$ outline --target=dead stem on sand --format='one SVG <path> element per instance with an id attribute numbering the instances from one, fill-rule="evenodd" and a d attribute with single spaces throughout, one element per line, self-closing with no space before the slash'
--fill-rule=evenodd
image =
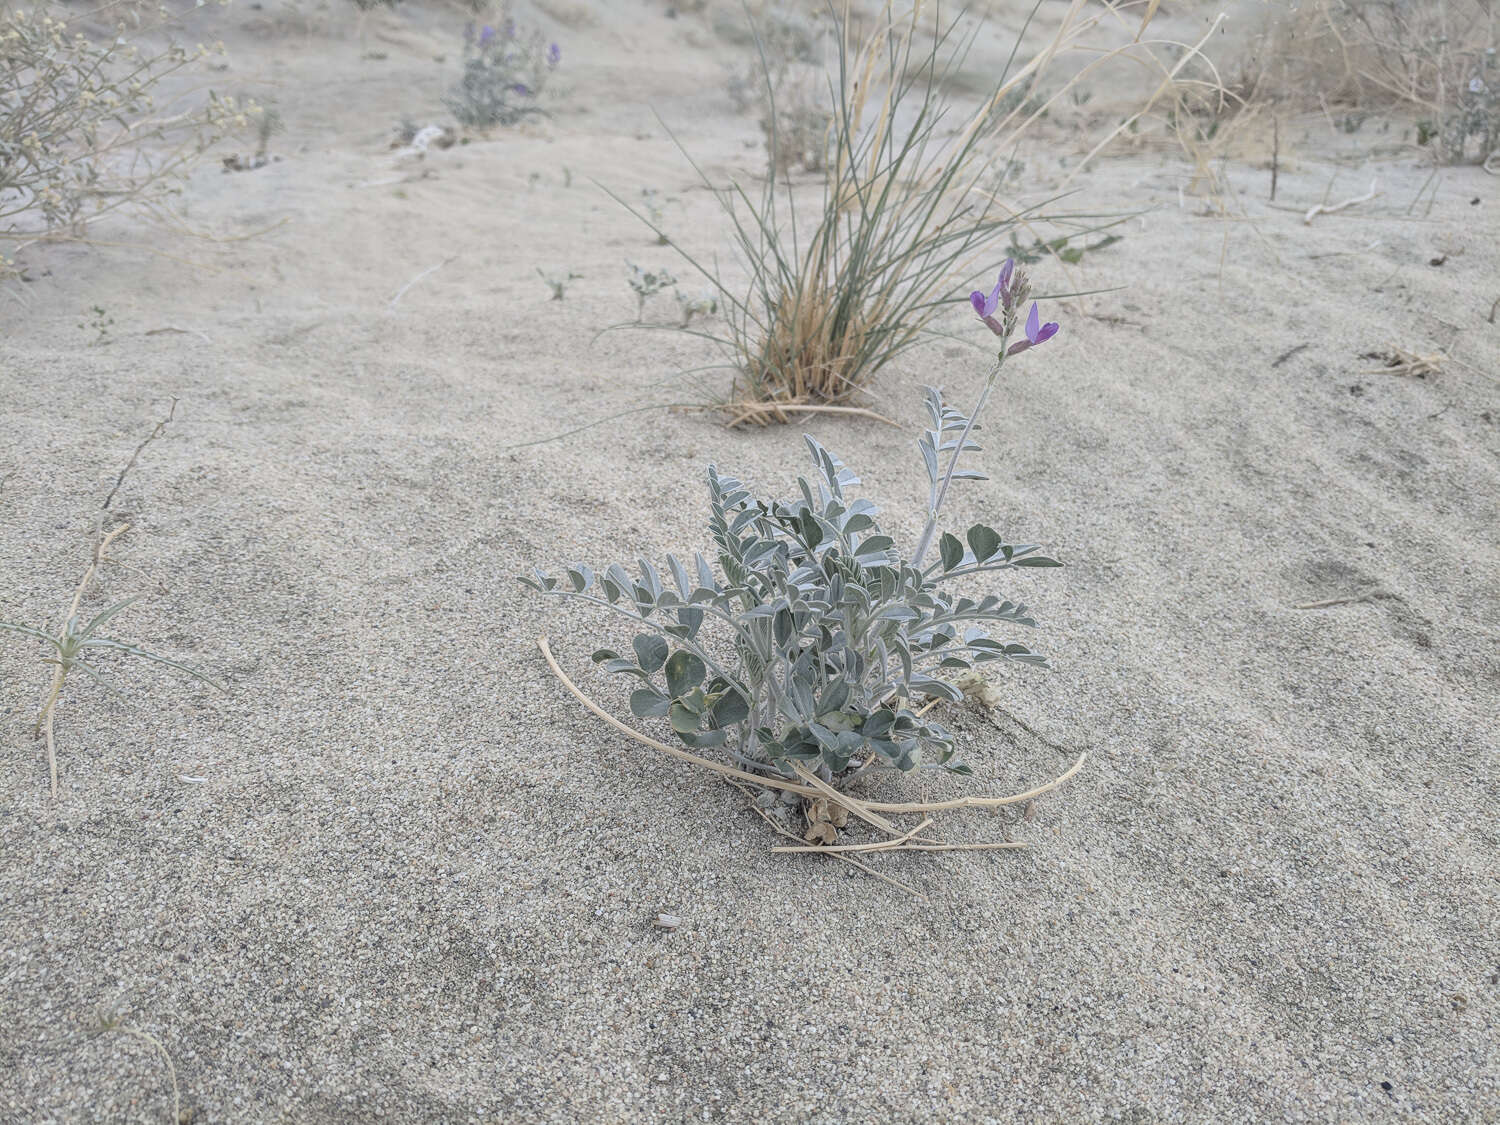
<path id="1" fill-rule="evenodd" d="M 1422 378 L 1439 373 L 1449 357 L 1443 351 L 1424 355 L 1395 345 L 1390 345 L 1387 351 L 1366 353 L 1361 358 L 1380 360 L 1382 366 L 1362 370 L 1360 374 L 1388 374 L 1406 377 Z"/>
<path id="2" fill-rule="evenodd" d="M 181 1106 L 180 1091 L 175 1071 L 175 1066 L 170 1054 L 160 1040 L 134 1025 L 125 1023 L 121 1016 L 100 1012 L 98 1016 L 99 1022 L 95 1032 L 101 1033 L 116 1032 L 142 1041 L 159 1053 L 166 1064 L 172 1091 L 172 1111 L 169 1121 L 174 1125 L 183 1121 Z"/>

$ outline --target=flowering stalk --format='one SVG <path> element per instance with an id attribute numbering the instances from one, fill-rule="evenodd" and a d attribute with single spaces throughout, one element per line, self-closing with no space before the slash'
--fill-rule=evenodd
<path id="1" fill-rule="evenodd" d="M 1009 344 L 1019 321 L 1019 308 L 1030 294 L 1029 280 L 1023 271 L 1017 270 L 1013 259 L 1007 259 L 1001 270 L 995 287 L 989 295 L 977 290 L 971 293 L 970 302 L 979 318 L 1001 341 L 995 364 L 986 377 L 985 385 L 953 449 L 945 470 L 934 491 L 927 521 L 912 558 L 912 566 L 919 570 L 935 534 L 939 514 L 956 471 L 959 459 L 994 388 L 1005 360 L 1042 343 L 1056 335 L 1060 326 L 1055 322 L 1041 323 L 1038 303 L 1033 302 L 1025 326 L 1025 339 Z"/>

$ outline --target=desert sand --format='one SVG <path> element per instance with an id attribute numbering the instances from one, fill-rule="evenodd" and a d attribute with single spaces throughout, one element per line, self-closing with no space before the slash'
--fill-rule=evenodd
<path id="1" fill-rule="evenodd" d="M 149 593 L 118 620 L 117 634 L 203 668 L 227 694 L 133 661 L 109 667 L 128 700 L 71 680 L 58 713 L 59 798 L 31 728 L 49 673 L 28 641 L 0 642 L 0 1118 L 17 1121 L 163 1121 L 174 1104 L 164 1055 L 137 1033 L 98 1031 L 101 1013 L 156 1040 L 174 1065 L 185 1121 L 1494 1121 L 1500 1108 L 1497 714 L 1500 710 L 1500 373 L 1500 181 L 1476 168 L 1432 169 L 1399 135 L 1338 135 L 1319 114 L 1287 124 L 1276 205 L 1263 161 L 1240 155 L 1221 166 L 1230 195 L 1212 200 L 1170 148 L 1122 145 L 1075 175 L 1068 207 L 1135 212 L 1118 242 L 1070 267 L 1037 263 L 1038 289 L 1113 291 L 1049 304 L 1060 336 L 1008 368 L 976 462 L 992 479 L 957 492 L 949 524 L 984 519 L 1066 563 L 984 588 L 1031 604 L 1053 670 L 997 673 L 1008 716 L 951 707 L 973 780 L 888 779 L 874 793 L 1024 791 L 1090 755 L 1074 779 L 1029 807 L 959 817 L 953 838 L 1022 840 L 1024 851 L 880 857 L 921 899 L 820 857 L 769 854 L 779 842 L 738 790 L 610 731 L 562 690 L 536 650 L 540 632 L 591 695 L 624 716 L 623 690 L 587 662 L 592 648 L 629 638 L 614 622 L 541 600 L 512 579 L 533 565 L 657 558 L 706 543 L 704 471 L 710 460 L 781 496 L 804 469 L 803 431 L 843 456 L 909 543 L 926 490 L 914 444 L 924 383 L 970 401 L 984 372 L 983 331 L 959 299 L 945 332 L 881 373 L 870 402 L 900 424 L 816 416 L 789 427 L 728 431 L 703 414 L 640 412 L 540 446 L 517 445 L 676 394 L 673 373 L 707 361 L 701 342 L 669 333 L 597 330 L 635 317 L 623 261 L 683 270 L 595 181 L 628 198 L 659 191 L 668 228 L 693 252 L 729 254 L 722 218 L 652 111 L 716 179 L 757 174 L 760 133 L 724 94 L 725 67 L 744 57 L 700 16 L 627 0 L 523 9 L 565 50 L 550 118 L 413 160 L 387 147 L 398 120 L 441 121 L 463 14 L 415 4 L 370 17 L 363 44 L 342 10 L 292 27 L 268 5 L 199 15 L 230 47 L 223 81 L 275 102 L 286 123 L 269 166 L 237 175 L 203 164 L 177 206 L 212 242 L 125 219 L 94 231 L 99 244 L 38 247 L 0 297 L 0 619 L 55 623 L 85 567 L 99 506 L 134 449 L 176 398 L 176 417 L 124 479 L 109 518 L 130 521 L 85 608 Z M 1017 197 L 1057 191 L 1091 141 L 1077 119 L 1038 133 Z M 1419 378 L 1365 357 L 1395 348 L 1447 357 Z M 1304 222 L 1307 207 L 1368 192 L 1374 200 Z M 584 275 L 552 302 L 536 272 Z M 1188 35 L 1217 9 L 1168 12 Z M 114 320 L 103 343 L 86 323 L 96 305 Z"/>

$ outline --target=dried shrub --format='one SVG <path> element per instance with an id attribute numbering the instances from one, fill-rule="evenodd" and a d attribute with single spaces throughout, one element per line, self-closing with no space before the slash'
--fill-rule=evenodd
<path id="1" fill-rule="evenodd" d="M 157 10 L 125 1 L 77 17 L 52 4 L 0 10 L 0 243 L 10 243 L 12 253 L 43 236 L 64 232 L 77 237 L 102 216 L 123 208 L 157 209 L 178 189 L 180 179 L 206 149 L 233 129 L 248 127 L 257 109 L 211 93 L 191 104 L 159 99 L 169 78 L 192 66 L 203 54 L 170 41 L 170 30 Z M 146 36 L 168 35 L 166 47 L 143 46 Z"/>
<path id="2" fill-rule="evenodd" d="M 1269 101 L 1298 108 L 1332 111 L 1409 110 L 1418 116 L 1418 140 L 1444 163 L 1485 162 L 1500 150 L 1500 14 L 1488 0 L 1313 0 L 1271 13 L 1244 62 L 1237 92 L 1246 105 Z"/>

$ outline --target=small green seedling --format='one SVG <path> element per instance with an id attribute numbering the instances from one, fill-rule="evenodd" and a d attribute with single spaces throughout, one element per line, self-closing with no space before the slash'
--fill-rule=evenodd
<path id="1" fill-rule="evenodd" d="M 659 193 L 654 189 L 642 189 L 643 206 L 648 220 L 648 224 L 656 233 L 656 244 L 661 245 L 670 245 L 670 240 L 664 231 L 665 217 Z"/>
<path id="2" fill-rule="evenodd" d="M 638 304 L 637 322 L 642 319 L 646 302 L 651 297 L 677 284 L 677 279 L 664 269 L 651 272 L 644 271 L 638 266 L 627 261 L 627 266 L 630 272 L 628 283 L 637 296 Z"/>
<path id="3" fill-rule="evenodd" d="M 565 297 L 566 287 L 574 280 L 582 279 L 583 275 L 570 270 L 564 278 L 554 278 L 549 276 L 537 267 L 536 272 L 548 286 L 552 293 L 552 301 L 563 301 Z"/>
<path id="4" fill-rule="evenodd" d="M 50 647 L 54 655 L 43 657 L 43 662 L 54 665 L 55 669 L 47 700 L 34 725 L 34 736 L 45 731 L 52 796 L 56 796 L 58 788 L 56 758 L 53 740 L 53 720 L 59 697 L 68 675 L 77 669 L 117 695 L 124 695 L 86 661 L 90 655 L 102 652 L 117 652 L 141 658 L 187 674 L 221 691 L 223 687 L 192 667 L 126 642 L 98 635 L 98 630 L 145 595 L 137 595 L 107 608 L 83 624 L 75 604 L 72 612 L 56 635 L 22 624 L 0 621 L 0 629 L 37 640 Z"/>
<path id="5" fill-rule="evenodd" d="M 1069 246 L 1070 236 L 1064 236 L 1047 241 L 1036 240 L 1028 247 L 1022 247 L 1011 233 L 1010 256 L 1020 262 L 1033 264 L 1055 254 L 1059 259 L 1068 264 L 1078 264 L 1086 253 L 1101 250 L 1122 240 L 1123 236 L 1110 234 L 1092 243 Z"/>
<path id="6" fill-rule="evenodd" d="M 87 321 L 81 321 L 78 325 L 79 329 L 85 331 L 92 329 L 95 333 L 94 338 L 90 340 L 90 346 L 101 346 L 111 341 L 110 329 L 115 323 L 113 317 L 109 316 L 103 307 L 96 305 L 91 307 L 91 315 Z"/>
<path id="7" fill-rule="evenodd" d="M 712 292 L 695 297 L 689 297 L 678 289 L 673 291 L 681 314 L 681 327 L 687 327 L 696 315 L 705 317 L 715 315 L 718 310 L 718 302 Z"/>

